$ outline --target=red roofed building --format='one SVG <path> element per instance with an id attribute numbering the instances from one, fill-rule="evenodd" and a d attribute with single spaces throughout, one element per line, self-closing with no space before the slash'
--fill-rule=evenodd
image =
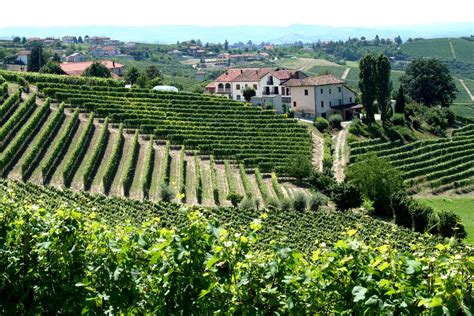
<path id="1" fill-rule="evenodd" d="M 69 62 L 61 63 L 60 65 L 63 71 L 68 75 L 74 76 L 78 76 L 82 75 L 85 70 L 94 62 L 91 61 L 84 62 Z M 121 64 L 113 61 L 107 60 L 101 60 L 100 62 L 108 68 L 112 72 L 112 76 L 117 77 L 123 75 L 124 71 L 124 66 Z"/>
<path id="2" fill-rule="evenodd" d="M 303 115 L 327 117 L 332 114 L 338 112 L 342 114 L 344 120 L 350 120 L 355 113 L 360 111 L 362 107 L 355 103 L 355 99 L 356 93 L 350 88 L 346 86 L 344 81 L 333 75 L 322 75 L 320 76 L 308 77 L 300 79 L 290 79 L 282 85 L 290 89 L 291 99 L 291 107 L 292 111 L 302 113 Z"/>

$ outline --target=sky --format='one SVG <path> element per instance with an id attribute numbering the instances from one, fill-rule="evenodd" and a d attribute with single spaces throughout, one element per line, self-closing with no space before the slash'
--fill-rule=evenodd
<path id="1" fill-rule="evenodd" d="M 462 22 L 474 22 L 474 0 L 395 0 L 389 1 L 377 0 L 291 0 L 169 0 L 82 0 L 78 1 L 50 0 L 22 0 L 20 7 L 14 0 L 2 3 L 1 9 L 12 14 L 0 14 L 0 27 L 31 26 L 82 26 L 103 25 L 126 26 L 185 25 L 214 26 L 255 25 L 286 26 L 294 24 L 311 24 L 316 25 L 366 27 Z"/>

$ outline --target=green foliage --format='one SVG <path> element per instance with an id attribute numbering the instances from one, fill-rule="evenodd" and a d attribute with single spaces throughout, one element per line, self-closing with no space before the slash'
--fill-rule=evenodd
<path id="1" fill-rule="evenodd" d="M 243 196 L 233 191 L 232 191 L 227 195 L 226 199 L 231 202 L 232 206 L 237 207 L 242 200 L 243 200 Z"/>
<path id="2" fill-rule="evenodd" d="M 78 141 L 75 146 L 73 151 L 69 157 L 63 170 L 63 180 L 66 186 L 69 186 L 76 171 L 80 162 L 85 154 L 88 144 L 90 141 L 93 133 L 94 127 L 94 113 L 92 112 L 89 116 L 88 120 L 79 137 Z"/>
<path id="3" fill-rule="evenodd" d="M 300 192 L 298 192 L 294 197 L 292 202 L 292 206 L 295 211 L 301 212 L 305 210 L 307 210 L 306 209 L 308 205 L 308 201 L 307 197 L 304 193 Z"/>
<path id="4" fill-rule="evenodd" d="M 5 148 L 4 148 L 0 154 L 0 172 L 5 171 L 8 166 L 15 162 L 15 157 L 17 154 L 34 135 L 37 130 L 40 123 L 45 117 L 49 110 L 50 103 L 49 98 L 35 111 L 31 119 L 26 122 L 18 132 L 16 136 L 10 144 Z M 35 100 L 35 94 L 26 101 L 34 104 Z"/>
<path id="5" fill-rule="evenodd" d="M 398 113 L 403 113 L 405 112 L 406 98 L 403 88 L 403 85 L 400 85 L 399 89 L 395 97 L 396 104 L 395 105 L 395 112 Z"/>
<path id="6" fill-rule="evenodd" d="M 403 113 L 395 113 L 392 118 L 392 123 L 395 125 L 401 126 L 405 126 L 406 123 L 405 116 Z"/>
<path id="7" fill-rule="evenodd" d="M 348 172 L 347 177 L 350 182 L 357 186 L 364 196 L 374 202 L 374 205 L 376 214 L 388 216 L 393 216 L 390 206 L 390 197 L 403 188 L 403 180 L 399 171 L 392 166 L 385 160 L 374 155 L 369 155 L 364 157 L 350 166 Z"/>
<path id="8" fill-rule="evenodd" d="M 120 124 L 118 131 L 116 140 L 113 146 L 112 152 L 109 160 L 104 172 L 102 180 L 104 191 L 108 193 L 110 191 L 112 183 L 116 175 L 118 168 L 123 152 L 124 143 L 123 128 L 123 124 Z"/>
<path id="9" fill-rule="evenodd" d="M 98 61 L 94 61 L 88 68 L 84 70 L 83 76 L 88 77 L 109 78 L 111 78 L 111 72 L 105 65 Z"/>
<path id="10" fill-rule="evenodd" d="M 363 201 L 362 197 L 362 193 L 360 189 L 356 186 L 350 183 L 342 183 L 334 184 L 332 187 L 331 198 L 336 205 L 337 210 L 342 211 L 350 210 L 351 209 L 360 207 Z"/>
<path id="11" fill-rule="evenodd" d="M 300 180 L 301 180 L 310 176 L 312 170 L 312 166 L 311 161 L 306 158 L 306 157 L 301 155 L 292 159 L 290 162 L 288 172 L 295 177 Z"/>
<path id="12" fill-rule="evenodd" d="M 418 59 L 411 62 L 408 66 L 404 76 L 401 78 L 404 91 L 406 91 L 410 98 L 419 103 L 429 106 L 437 105 L 448 106 L 452 103 L 456 95 L 456 87 L 447 67 L 439 59 Z"/>
<path id="13" fill-rule="evenodd" d="M 375 122 L 374 114 L 375 112 L 374 102 L 375 102 L 377 95 L 377 81 L 376 83 L 377 66 L 376 57 L 370 54 L 365 56 L 360 60 L 359 65 L 360 71 L 359 78 L 359 82 L 358 86 L 362 94 L 361 97 L 361 101 L 363 105 L 365 110 L 367 123 L 370 125 Z"/>
<path id="14" fill-rule="evenodd" d="M 284 199 L 284 197 L 282 189 L 278 181 L 278 177 L 277 177 L 276 173 L 273 172 L 271 175 L 272 182 L 272 186 L 278 199 L 280 200 Z"/>
<path id="15" fill-rule="evenodd" d="M 164 147 L 163 159 L 160 174 L 160 185 L 163 184 L 169 184 L 170 166 L 170 142 L 166 142 L 165 149 Z"/>
<path id="16" fill-rule="evenodd" d="M 5 140 L 6 140 L 8 135 L 12 132 L 13 128 L 23 119 L 25 115 L 31 111 L 35 107 L 36 95 L 32 94 L 29 98 L 19 105 L 19 106 L 16 110 L 0 128 L 0 143 L 4 144 Z M 11 100 L 14 101 L 16 97 Z"/>
<path id="17" fill-rule="evenodd" d="M 174 199 L 175 193 L 171 185 L 168 185 L 164 183 L 162 183 L 160 184 L 159 193 L 159 197 L 161 201 L 166 202 L 170 202 Z"/>
<path id="18" fill-rule="evenodd" d="M 83 176 L 83 182 L 86 189 L 90 186 L 92 182 L 99 165 L 100 160 L 101 161 L 106 149 L 109 137 L 108 126 L 108 119 L 107 117 L 103 123 L 102 128 L 98 137 L 97 142 L 94 147 L 92 153 L 87 162 Z"/>
<path id="19" fill-rule="evenodd" d="M 441 236 L 449 238 L 454 237 L 454 236 L 460 239 L 464 239 L 467 235 L 465 228 L 461 221 L 460 217 L 453 211 L 441 211 L 437 213 L 439 220 L 437 228 L 437 231 Z"/>
<path id="20" fill-rule="evenodd" d="M 259 169 L 257 168 L 255 171 L 255 177 L 257 184 L 258 188 L 265 203 L 267 203 L 270 199 L 271 198 L 270 193 L 269 193 L 265 182 L 261 173 Z"/>
<path id="21" fill-rule="evenodd" d="M 61 124 L 64 117 L 64 103 L 61 103 L 58 108 L 51 120 L 44 127 L 40 132 L 35 142 L 30 145 L 30 149 L 23 159 L 20 166 L 22 178 L 25 178 L 28 173 L 35 167 L 36 167 L 39 160 L 45 152 L 48 144 L 52 142 L 52 138 L 57 131 Z M 49 106 L 50 100 L 49 98 L 43 103 Z"/>
<path id="22" fill-rule="evenodd" d="M 328 201 L 328 198 L 324 195 L 318 192 L 314 193 L 316 194 L 312 194 L 310 198 L 308 203 L 309 205 L 309 209 L 313 211 L 317 211 L 319 210 L 321 206 L 323 206 L 327 205 Z"/>
<path id="23" fill-rule="evenodd" d="M 1 257 L 0 268 L 6 277 L 1 279 L 0 305 L 2 314 L 73 314 L 86 313 L 101 314 L 112 310 L 118 314 L 146 313 L 152 310 L 159 314 L 172 314 L 178 311 L 184 314 L 211 314 L 218 311 L 228 314 L 255 314 L 272 311 L 282 314 L 359 314 L 370 309 L 373 313 L 413 314 L 467 311 L 473 306 L 463 298 L 471 296 L 469 278 L 474 273 L 472 257 L 453 254 L 450 244 L 439 244 L 432 253 L 426 254 L 422 251 L 412 253 L 395 251 L 387 245 L 372 247 L 358 240 L 354 229 L 332 247 L 318 246 L 310 258 L 280 242 L 265 252 L 254 247 L 262 237 L 265 220 L 255 219 L 247 229 L 236 231 L 222 228 L 205 219 L 197 212 L 189 212 L 180 231 L 164 228 L 158 220 L 147 221 L 138 226 L 122 223 L 114 227 L 100 222 L 73 209 L 62 209 L 35 207 L 2 196 L 3 219 L 0 223 L 4 236 L 1 251 L 10 255 Z"/>
<path id="24" fill-rule="evenodd" d="M 340 129 L 342 128 L 341 124 L 342 120 L 342 116 L 339 114 L 332 114 L 329 118 L 329 124 L 332 129 Z"/>
<path id="25" fill-rule="evenodd" d="M 152 134 L 149 141 L 149 145 L 148 149 L 146 153 L 144 170 L 143 177 L 142 187 L 144 194 L 144 195 L 147 199 L 149 195 L 150 186 L 152 181 L 153 169 L 155 153 L 153 145 L 154 145 L 154 138 Z"/>
<path id="26" fill-rule="evenodd" d="M 324 118 L 320 117 L 316 117 L 314 122 L 314 126 L 322 133 L 326 132 L 328 130 L 329 126 L 329 122 Z M 341 120 L 342 122 L 342 117 Z"/>
<path id="27" fill-rule="evenodd" d="M 224 160 L 225 170 L 225 174 L 228 190 L 228 192 L 233 193 L 237 192 L 237 186 L 235 182 L 230 163 L 227 159 L 225 162 Z"/>
<path id="28" fill-rule="evenodd" d="M 250 87 L 246 87 L 242 92 L 242 94 L 244 98 L 247 102 L 250 102 L 251 98 L 255 96 L 256 95 L 256 91 L 252 88 Z"/>
<path id="29" fill-rule="evenodd" d="M 186 190 L 186 180 L 185 182 L 186 176 L 186 170 L 185 151 L 185 147 L 181 146 L 180 154 L 179 158 L 178 167 L 178 175 L 179 179 L 177 185 L 179 194 L 185 194 Z"/>
<path id="30" fill-rule="evenodd" d="M 195 190 L 196 198 L 199 204 L 203 203 L 202 202 L 203 189 L 202 184 L 202 180 L 199 157 L 196 155 L 194 156 L 195 174 Z"/>
<path id="31" fill-rule="evenodd" d="M 259 167 L 264 172 L 274 171 L 283 176 L 290 175 L 290 166 L 294 158 L 299 157 L 307 160 L 306 165 L 311 164 L 311 139 L 306 126 L 301 125 L 292 120 L 276 114 L 273 110 L 263 110 L 259 107 L 246 106 L 240 102 L 199 94 L 162 92 L 145 89 L 129 89 L 109 86 L 77 85 L 54 83 L 39 83 L 38 88 L 43 94 L 82 108 L 86 111 L 93 111 L 100 117 L 109 116 L 112 122 L 125 124 L 126 128 L 139 128 L 142 133 L 153 134 L 159 139 L 168 140 L 174 145 L 185 145 L 188 150 L 198 151 L 202 155 L 213 155 L 216 159 L 241 161 L 247 168 Z"/>
<path id="32" fill-rule="evenodd" d="M 410 229 L 413 227 L 413 219 L 411 214 L 411 210 L 415 201 L 410 197 L 405 192 L 401 191 L 395 193 L 391 198 L 391 207 L 394 213 L 395 221 L 396 224 Z"/>
<path id="33" fill-rule="evenodd" d="M 434 224 L 432 221 L 434 214 L 433 209 L 426 205 L 419 203 L 414 203 L 411 208 L 410 212 L 413 219 L 413 227 L 414 231 L 418 232 L 423 233 L 429 230 L 433 226 L 429 223 Z"/>
<path id="34" fill-rule="evenodd" d="M 134 84 L 136 83 L 140 74 L 139 70 L 136 67 L 132 66 L 126 72 L 124 78 L 125 81 L 133 85 Z"/>
<path id="35" fill-rule="evenodd" d="M 210 158 L 210 169 L 211 185 L 214 201 L 216 205 L 220 205 L 219 188 L 218 189 L 217 178 L 217 173 L 216 173 L 214 157 L 212 155 Z M 241 166 L 240 164 L 240 168 L 243 168 L 242 164 Z M 244 183 L 244 179 L 242 176 L 242 180 Z M 244 185 L 244 190 L 245 188 L 245 183 Z M 242 171 L 241 169 L 241 173 L 242 175 Z"/>
<path id="36" fill-rule="evenodd" d="M 139 135 L 139 131 L 138 128 L 135 132 L 130 148 L 125 166 L 125 172 L 123 182 L 123 188 L 126 195 L 128 195 L 130 188 L 132 184 L 135 173 L 140 147 L 139 140 L 138 141 Z"/>
<path id="37" fill-rule="evenodd" d="M 43 66 L 39 70 L 40 73 L 46 74 L 50 74 L 65 75 L 65 73 L 60 66 L 59 62 L 58 62 L 51 60 L 50 60 Z"/>
<path id="38" fill-rule="evenodd" d="M 239 164 L 239 171 L 245 193 L 247 199 L 252 199 L 253 195 L 253 189 L 246 171 L 244 166 L 243 164 Z"/>
<path id="39" fill-rule="evenodd" d="M 29 72 L 38 72 L 46 63 L 46 59 L 43 51 L 43 47 L 40 45 L 34 45 L 32 49 L 31 48 L 31 53 L 28 59 L 28 63 L 27 67 Z"/>
<path id="40" fill-rule="evenodd" d="M 67 148 L 70 142 L 79 123 L 79 109 L 76 109 L 73 114 L 70 118 L 68 123 L 62 131 L 62 133 L 59 137 L 47 159 L 42 161 L 40 168 L 44 183 L 52 175 L 61 159 L 61 157 Z"/>
<path id="41" fill-rule="evenodd" d="M 391 97 L 392 83 L 390 79 L 391 67 L 390 60 L 384 55 L 382 54 L 378 56 L 376 63 L 377 63 L 376 79 L 377 89 L 377 97 L 376 97 L 378 109 L 380 110 L 382 122 L 386 123 L 390 117 L 392 113 L 391 102 Z"/>

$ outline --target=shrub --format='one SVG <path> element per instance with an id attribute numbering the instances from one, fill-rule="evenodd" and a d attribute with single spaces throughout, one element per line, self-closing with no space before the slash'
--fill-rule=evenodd
<path id="1" fill-rule="evenodd" d="M 251 198 L 244 198 L 240 204 L 240 207 L 244 209 L 253 209 L 255 206 L 254 200 Z"/>
<path id="2" fill-rule="evenodd" d="M 171 202 L 173 199 L 175 195 L 174 190 L 171 185 L 166 185 L 165 183 L 161 183 L 160 186 L 159 194 L 159 198 L 164 202 Z"/>
<path id="3" fill-rule="evenodd" d="M 403 188 L 403 180 L 399 171 L 392 166 L 389 162 L 372 154 L 372 155 L 363 156 L 361 160 L 354 164 L 350 165 L 347 175 L 348 180 L 359 188 L 363 195 L 374 202 L 374 206 L 378 215 L 393 217 L 393 216 L 390 206 L 390 197 L 395 193 L 399 191 Z"/>
<path id="4" fill-rule="evenodd" d="M 317 192 L 311 196 L 309 200 L 309 209 L 313 211 L 318 211 L 321 206 L 327 205 L 328 200 L 326 196 L 318 192 Z"/>
<path id="5" fill-rule="evenodd" d="M 402 136 L 405 141 L 416 141 L 417 139 L 415 135 L 411 129 L 405 126 L 393 126 L 392 128 Z"/>
<path id="6" fill-rule="evenodd" d="M 413 128 L 419 130 L 421 127 L 422 122 L 421 121 L 419 117 L 414 117 L 412 120 L 412 124 Z"/>
<path id="7" fill-rule="evenodd" d="M 313 171 L 309 179 L 309 183 L 314 186 L 314 188 L 323 193 L 327 195 L 331 195 L 332 188 L 336 183 L 335 179 L 332 173 L 323 173 L 316 170 L 313 170 Z"/>
<path id="8" fill-rule="evenodd" d="M 439 219 L 437 228 L 438 232 L 441 236 L 450 238 L 454 236 L 460 239 L 466 238 L 467 234 L 465 228 L 461 221 L 460 217 L 453 211 L 442 211 L 437 214 Z"/>
<path id="9" fill-rule="evenodd" d="M 280 208 L 281 210 L 285 210 L 286 211 L 291 210 L 292 206 L 292 200 L 288 198 L 284 198 L 286 199 L 281 200 L 280 204 Z"/>
<path id="10" fill-rule="evenodd" d="M 227 200 L 231 202 L 231 204 L 235 207 L 237 207 L 242 200 L 243 200 L 243 196 L 235 192 L 230 192 L 227 196 Z"/>
<path id="11" fill-rule="evenodd" d="M 401 113 L 394 113 L 394 115 L 392 117 L 392 123 L 395 125 L 401 126 L 405 126 L 406 121 L 405 120 L 405 115 Z"/>
<path id="12" fill-rule="evenodd" d="M 307 207 L 307 198 L 305 194 L 301 192 L 298 192 L 294 197 L 292 204 L 293 209 L 297 211 L 304 211 Z"/>
<path id="13" fill-rule="evenodd" d="M 383 127 L 383 128 L 385 136 L 391 141 L 404 140 L 404 139 L 403 135 L 393 128 L 386 126 Z"/>
<path id="14" fill-rule="evenodd" d="M 327 131 L 329 127 L 329 123 L 326 119 L 321 117 L 317 117 L 316 119 L 315 117 L 314 126 L 322 133 L 323 133 Z"/>
<path id="15" fill-rule="evenodd" d="M 344 211 L 350 209 L 360 207 L 363 201 L 361 193 L 357 186 L 349 183 L 341 183 L 333 186 L 332 191 L 331 198 L 334 202 L 336 204 L 336 208 L 340 211 Z"/>
<path id="16" fill-rule="evenodd" d="M 413 204 L 413 199 L 408 196 L 405 192 L 401 191 L 392 195 L 391 200 L 391 207 L 393 211 L 395 218 L 395 223 L 400 226 L 412 229 L 413 225 L 413 221 L 411 211 Z"/>
<path id="17" fill-rule="evenodd" d="M 341 126 L 342 120 L 342 116 L 339 114 L 332 114 L 329 118 L 329 124 L 331 128 L 336 129 L 340 129 L 343 127 Z"/>
<path id="18" fill-rule="evenodd" d="M 427 231 L 429 227 L 429 224 L 432 218 L 433 213 L 433 209 L 430 207 L 426 205 L 420 203 L 414 202 L 412 206 L 410 211 L 413 219 L 413 229 L 417 232 L 423 233 Z"/>
<path id="19" fill-rule="evenodd" d="M 273 197 L 270 197 L 266 203 L 266 207 L 272 209 L 278 209 L 280 208 L 280 204 L 279 200 Z"/>
<path id="20" fill-rule="evenodd" d="M 359 118 L 355 118 L 350 125 L 349 130 L 349 132 L 355 135 L 360 136 L 368 137 L 369 135 L 369 134 L 365 125 L 364 126 Z"/>

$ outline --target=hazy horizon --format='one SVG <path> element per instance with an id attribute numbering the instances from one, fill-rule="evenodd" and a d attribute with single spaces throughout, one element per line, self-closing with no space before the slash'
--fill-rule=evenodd
<path id="1" fill-rule="evenodd" d="M 448 7 L 444 1 L 422 1 L 400 0 L 396 3 L 367 0 L 352 1 L 342 0 L 335 4 L 331 2 L 322 2 L 294 1 L 290 3 L 277 0 L 270 4 L 262 1 L 242 0 L 236 4 L 213 0 L 170 2 L 153 2 L 149 0 L 136 0 L 125 5 L 109 0 L 104 1 L 82 0 L 80 5 L 72 8 L 64 6 L 64 2 L 60 0 L 47 0 L 43 1 L 25 0 L 22 4 L 21 19 L 15 14 L 4 15 L 0 21 L 0 28 L 17 27 L 74 27 L 97 26 L 136 27 L 180 26 L 214 27 L 235 26 L 252 26 L 285 27 L 293 25 L 311 25 L 331 27 L 386 28 L 433 24 L 474 23 L 472 12 L 474 6 L 470 0 L 452 0 Z M 15 12 L 14 4 L 4 4 L 7 10 Z"/>

